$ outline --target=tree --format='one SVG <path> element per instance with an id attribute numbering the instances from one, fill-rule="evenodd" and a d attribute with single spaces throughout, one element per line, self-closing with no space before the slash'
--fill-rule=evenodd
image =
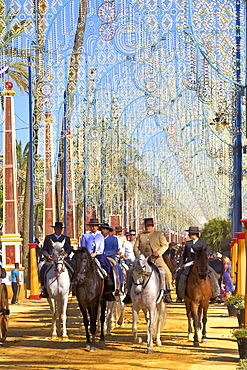
<path id="1" fill-rule="evenodd" d="M 12 5 L 7 11 L 3 0 L 0 0 L 0 51 L 4 57 L 5 62 L 8 67 L 8 74 L 18 86 L 21 92 L 28 92 L 28 73 L 26 68 L 27 64 L 22 61 L 12 61 L 13 56 L 17 57 L 23 57 L 23 50 L 17 50 L 12 47 L 12 42 L 28 29 L 27 28 L 31 25 L 32 21 L 25 20 L 15 21 L 18 14 L 18 10 L 15 10 Z M 7 62 L 9 58 L 10 62 Z"/>
<path id="2" fill-rule="evenodd" d="M 220 250 L 220 241 L 229 238 L 231 238 L 231 222 L 224 219 L 221 219 L 215 218 L 211 220 L 210 220 L 204 225 L 202 235 L 201 233 L 201 238 L 206 241 L 206 242 L 209 247 L 211 252 L 216 252 Z"/>

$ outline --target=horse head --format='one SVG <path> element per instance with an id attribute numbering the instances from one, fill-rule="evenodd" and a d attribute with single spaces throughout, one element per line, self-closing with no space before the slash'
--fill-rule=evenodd
<path id="1" fill-rule="evenodd" d="M 51 240 L 51 243 L 53 247 L 52 258 L 53 256 L 53 263 L 55 267 L 56 272 L 59 274 L 60 274 L 64 271 L 65 271 L 64 263 L 64 259 L 68 256 L 67 255 L 64 249 L 65 239 L 61 242 L 57 242 L 59 241 L 53 242 L 55 241 Z"/>
<path id="2" fill-rule="evenodd" d="M 87 249 L 88 248 L 83 247 L 76 251 L 76 252 L 72 259 L 74 262 L 76 266 L 76 275 L 75 282 L 78 283 L 83 283 L 84 280 L 91 263 L 91 258 L 90 254 Z"/>
<path id="3" fill-rule="evenodd" d="M 136 286 L 135 291 L 136 294 L 140 294 L 142 290 L 143 286 L 148 278 L 149 278 L 152 272 L 152 268 L 149 265 L 147 261 L 149 257 L 145 258 L 145 256 L 141 254 L 136 258 L 136 259 L 133 266 L 133 275 L 134 285 Z"/>
<path id="4" fill-rule="evenodd" d="M 208 247 L 199 247 L 201 248 L 192 247 L 195 253 L 194 267 L 197 271 L 198 276 L 200 280 L 206 280 L 208 268 L 207 248 Z"/>

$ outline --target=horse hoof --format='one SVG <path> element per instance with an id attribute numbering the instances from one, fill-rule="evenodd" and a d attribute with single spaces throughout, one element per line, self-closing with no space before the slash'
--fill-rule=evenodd
<path id="1" fill-rule="evenodd" d="M 199 347 L 199 342 L 197 341 L 192 344 L 196 347 Z"/>
<path id="2" fill-rule="evenodd" d="M 134 339 L 134 343 L 137 344 L 142 344 L 142 338 L 140 337 L 138 337 Z"/>
<path id="3" fill-rule="evenodd" d="M 89 343 L 86 344 L 86 349 L 89 350 L 90 350 L 90 346 L 91 347 Z"/>
<path id="4" fill-rule="evenodd" d="M 152 348 L 148 348 L 146 352 L 147 354 L 151 354 L 155 352 L 154 351 Z"/>
<path id="5" fill-rule="evenodd" d="M 206 337 L 202 337 L 201 341 L 202 343 L 206 343 L 207 342 L 207 338 Z"/>
<path id="6" fill-rule="evenodd" d="M 68 341 L 69 340 L 67 334 L 66 336 L 62 336 L 62 341 Z"/>
<path id="7" fill-rule="evenodd" d="M 191 332 L 188 337 L 189 341 L 193 341 L 193 334 Z"/>
<path id="8" fill-rule="evenodd" d="M 156 345 L 159 347 L 163 346 L 162 345 L 162 343 L 159 339 L 159 341 L 156 341 Z"/>
<path id="9" fill-rule="evenodd" d="M 53 334 L 50 339 L 53 340 L 57 340 L 58 338 L 59 337 L 55 334 Z"/>
<path id="10" fill-rule="evenodd" d="M 123 324 L 123 320 L 121 319 L 120 321 L 120 318 L 117 322 L 117 325 L 122 326 Z"/>
<path id="11" fill-rule="evenodd" d="M 94 347 L 90 347 L 90 352 L 96 352 L 96 348 Z"/>

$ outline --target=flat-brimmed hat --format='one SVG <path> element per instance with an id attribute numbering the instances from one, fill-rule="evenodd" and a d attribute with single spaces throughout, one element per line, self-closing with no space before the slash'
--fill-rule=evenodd
<path id="1" fill-rule="evenodd" d="M 176 243 L 175 242 L 171 242 L 170 241 L 169 246 L 176 246 Z"/>
<path id="2" fill-rule="evenodd" d="M 196 226 L 190 226 L 188 230 L 184 230 L 187 232 L 192 233 L 200 233 L 203 231 L 199 230 L 200 229 Z"/>
<path id="3" fill-rule="evenodd" d="M 89 223 L 85 224 L 88 225 L 99 225 L 100 224 L 97 218 L 94 218 L 90 219 Z"/>
<path id="4" fill-rule="evenodd" d="M 154 223 L 153 218 L 144 218 L 144 225 L 147 225 L 154 226 Z"/>
<path id="5" fill-rule="evenodd" d="M 113 228 L 111 226 L 110 227 L 108 223 L 103 223 L 105 224 L 101 224 L 99 227 L 99 231 L 100 230 L 104 228 L 110 230 L 108 231 L 113 231 Z"/>
<path id="6" fill-rule="evenodd" d="M 56 227 L 59 228 L 63 228 L 63 223 L 61 222 L 55 222 L 55 225 L 50 226 L 54 228 Z"/>
<path id="7" fill-rule="evenodd" d="M 115 229 L 116 232 L 119 232 L 123 230 L 122 226 L 116 226 Z"/>

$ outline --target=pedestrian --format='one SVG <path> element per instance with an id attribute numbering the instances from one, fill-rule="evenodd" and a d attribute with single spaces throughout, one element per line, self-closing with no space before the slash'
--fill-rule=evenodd
<path id="1" fill-rule="evenodd" d="M 134 247 L 134 253 L 136 257 L 142 254 L 146 257 L 150 257 L 154 261 L 160 272 L 160 294 L 158 298 L 158 302 L 164 296 L 164 298 L 167 303 L 171 303 L 172 301 L 170 293 L 172 289 L 172 275 L 169 269 L 165 263 L 162 257 L 163 253 L 167 250 L 168 244 L 164 235 L 161 231 L 154 230 L 154 223 L 153 218 L 144 218 L 144 222 L 145 232 L 138 234 Z M 128 292 L 123 302 L 126 303 L 131 303 L 131 298 Z"/>
<path id="2" fill-rule="evenodd" d="M 104 298 L 108 301 L 114 301 L 115 299 L 112 293 L 114 285 L 113 280 L 113 273 L 111 265 L 109 261 L 104 253 L 105 244 L 104 243 L 104 236 L 98 231 L 99 227 L 99 222 L 97 218 L 92 218 L 86 225 L 90 227 L 90 231 L 84 234 L 81 239 L 81 247 L 86 247 L 89 252 L 92 258 L 96 258 L 100 263 L 103 269 L 106 271 L 107 275 L 104 279 Z"/>
<path id="3" fill-rule="evenodd" d="M 222 283 L 224 284 L 225 288 L 225 298 L 229 297 L 235 289 L 231 276 L 231 267 L 230 260 L 227 256 L 223 256 L 222 260 L 224 267 L 224 272 L 222 278 Z"/>
<path id="4" fill-rule="evenodd" d="M 20 287 L 19 270 L 19 263 L 15 263 L 15 268 L 11 270 L 11 276 L 12 284 L 11 282 L 13 294 L 11 302 L 11 304 L 19 304 L 18 301 L 18 295 Z"/>
<path id="5" fill-rule="evenodd" d="M 52 247 L 51 241 L 56 242 L 63 242 L 65 239 L 64 247 L 64 251 L 68 256 L 71 252 L 71 244 L 70 239 L 69 237 L 62 234 L 63 226 L 62 222 L 55 222 L 55 226 L 50 226 L 54 228 L 54 233 L 50 234 L 45 237 L 44 244 L 42 249 L 42 253 L 44 256 L 46 260 L 41 269 L 40 272 L 41 291 L 40 298 L 49 298 L 48 294 L 46 284 L 45 274 L 52 261 L 53 245 Z M 72 278 L 74 267 L 73 261 L 65 259 L 67 260 L 64 260 L 68 263 L 67 267 L 71 278 Z"/>
<path id="6" fill-rule="evenodd" d="M 224 273 L 224 265 L 222 261 L 222 254 L 219 252 L 213 254 L 213 260 L 209 261 L 209 266 L 211 266 L 217 274 L 218 282 L 220 288 L 220 292 L 221 292 L 222 277 Z M 218 300 L 218 303 L 221 303 L 222 301 L 222 294 L 220 293 L 220 300 Z"/>

